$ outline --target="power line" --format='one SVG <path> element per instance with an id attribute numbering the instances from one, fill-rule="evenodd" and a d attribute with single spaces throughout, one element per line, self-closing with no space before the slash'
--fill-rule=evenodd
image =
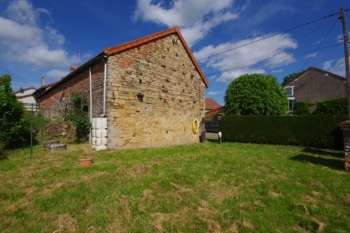
<path id="1" fill-rule="evenodd" d="M 263 55 L 250 60 L 245 62 L 231 64 L 233 65 L 237 64 L 238 65 L 243 65 L 255 60 L 259 60 L 258 59 L 266 56 L 272 53 L 280 50 L 287 47 L 292 44 L 294 43 L 294 41 L 282 47 L 267 53 Z M 328 23 L 324 25 L 313 31 L 312 31 L 309 33 L 305 35 L 298 38 L 296 39 L 299 40 L 300 40 L 308 36 L 324 27 L 330 23 Z M 325 43 L 329 43 L 335 41 L 333 40 L 334 41 L 323 42 Z M 315 46 L 317 45 L 312 45 Z M 308 46 L 311 47 L 313 46 Z M 307 47 L 302 47 L 305 48 Z"/>
<path id="2" fill-rule="evenodd" d="M 283 59 L 289 56 L 283 56 L 285 57 L 281 57 L 267 60 L 268 61 L 262 61 L 255 64 L 241 65 L 230 68 L 225 70 L 212 73 L 206 75 L 209 76 L 214 75 L 237 69 L 245 67 L 248 67 L 252 65 L 262 64 L 263 63 L 278 60 Z M 339 43 L 328 46 L 319 48 L 319 50 L 324 49 L 325 49 L 337 46 L 342 45 L 342 43 Z M 309 51 L 298 52 L 300 53 L 296 53 L 293 55 L 305 54 L 315 50 L 307 50 Z"/>
<path id="3" fill-rule="evenodd" d="M 313 53 L 303 65 L 299 71 L 299 73 L 310 60 L 317 51 L 322 44 L 325 39 L 326 39 L 329 34 L 333 29 L 335 25 L 339 19 L 336 19 L 336 20 L 333 25 L 322 40 L 321 42 L 317 47 Z"/>
<path id="4" fill-rule="evenodd" d="M 308 22 L 291 28 L 281 31 L 276 33 L 259 39 L 245 44 L 241 45 L 225 51 L 215 54 L 199 59 L 196 60 L 198 61 L 205 60 L 205 59 L 223 54 L 224 53 L 244 47 L 251 44 L 256 43 L 263 40 L 273 37 L 277 35 L 282 34 L 295 29 L 302 27 L 307 25 L 327 18 L 332 17 L 335 15 L 339 15 L 340 13 L 341 12 L 338 12 L 322 17 Z M 350 10 L 349 8 L 348 10 Z"/>

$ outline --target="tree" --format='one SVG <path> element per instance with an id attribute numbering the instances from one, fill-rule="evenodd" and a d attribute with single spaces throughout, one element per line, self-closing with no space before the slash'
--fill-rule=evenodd
<path id="1" fill-rule="evenodd" d="M 29 140 L 30 136 L 29 122 L 25 116 L 25 109 L 21 103 L 17 99 L 16 95 L 12 92 L 11 83 L 11 79 L 10 75 L 7 74 L 0 76 L 0 101 L 0 142 L 2 147 L 7 148 L 21 147 L 27 144 Z"/>
<path id="2" fill-rule="evenodd" d="M 287 94 L 283 87 L 278 82 L 276 78 L 270 75 L 258 74 L 248 74 L 241 76 L 230 83 L 225 95 L 225 114 L 228 115 L 283 115 L 287 113 Z"/>
<path id="3" fill-rule="evenodd" d="M 303 73 L 301 72 L 294 72 L 296 73 L 292 73 L 284 77 L 283 81 L 281 85 L 284 86 L 289 83 L 296 79 L 297 78 Z"/>

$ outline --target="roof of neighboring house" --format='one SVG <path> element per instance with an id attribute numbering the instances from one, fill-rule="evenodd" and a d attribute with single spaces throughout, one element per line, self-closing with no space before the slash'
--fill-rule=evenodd
<path id="1" fill-rule="evenodd" d="M 24 89 L 21 89 L 15 92 L 12 92 L 15 94 L 26 91 L 32 89 L 36 90 L 36 88 L 32 86 Z"/>
<path id="2" fill-rule="evenodd" d="M 208 110 L 216 109 L 221 107 L 221 105 L 216 102 L 213 98 L 206 98 L 205 101 L 205 109 Z"/>
<path id="3" fill-rule="evenodd" d="M 60 81 L 57 81 L 43 86 L 40 87 L 42 88 L 46 88 L 46 89 L 51 87 Z"/>
<path id="4" fill-rule="evenodd" d="M 341 81 L 345 81 L 346 80 L 345 78 L 335 74 L 318 68 L 311 66 L 310 67 L 302 72 L 299 77 L 284 85 L 284 87 L 285 87 L 289 85 L 296 80 L 300 78 L 309 71 L 314 71 L 324 74 L 328 74 L 328 76 L 339 80 Z"/>
<path id="5" fill-rule="evenodd" d="M 39 95 L 43 93 L 45 91 L 49 89 L 53 86 L 59 82 L 60 81 L 55 81 L 57 82 L 50 83 L 46 85 L 42 86 L 32 93 L 33 96 L 37 94 L 39 92 L 41 92 Z"/>
<path id="6" fill-rule="evenodd" d="M 26 94 L 28 95 L 18 96 L 17 95 L 17 99 L 23 99 L 28 97 L 32 97 L 34 95 L 30 94 Z"/>
<path id="7" fill-rule="evenodd" d="M 212 109 L 206 112 L 205 114 L 208 114 L 219 111 L 224 110 L 225 107 L 223 106 L 220 107 L 215 109 Z"/>

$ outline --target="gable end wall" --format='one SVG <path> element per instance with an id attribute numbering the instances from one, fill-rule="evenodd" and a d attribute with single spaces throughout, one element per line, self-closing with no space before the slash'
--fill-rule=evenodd
<path id="1" fill-rule="evenodd" d="M 326 76 L 325 73 L 320 72 L 312 70 L 309 70 L 297 79 L 286 86 L 294 86 L 294 93 L 293 97 L 299 102 L 306 102 L 311 103 L 320 101 L 324 100 L 328 100 L 342 98 L 346 98 L 346 84 L 341 80 L 330 76 Z"/>
<path id="2" fill-rule="evenodd" d="M 184 47 L 176 34 L 173 34 L 113 55 L 108 58 L 107 79 L 107 102 L 108 148 L 129 148 L 152 147 L 194 143 L 199 141 L 200 132 L 194 134 L 192 130 L 192 123 L 194 119 L 202 120 L 205 115 L 205 85 Z"/>

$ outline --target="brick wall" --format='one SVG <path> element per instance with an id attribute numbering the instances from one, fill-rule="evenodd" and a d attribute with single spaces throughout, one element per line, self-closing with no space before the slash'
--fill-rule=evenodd
<path id="1" fill-rule="evenodd" d="M 192 121 L 196 119 L 200 120 L 204 118 L 205 108 L 205 86 L 199 74 L 178 37 L 174 34 L 113 55 L 108 58 L 107 80 L 107 108 L 108 142 L 108 148 L 125 148 L 154 147 L 198 142 L 200 133 L 194 134 L 192 130 Z"/>
<path id="2" fill-rule="evenodd" d="M 89 77 L 89 69 L 87 66 L 84 70 L 80 71 L 81 70 L 74 71 L 73 76 L 68 78 L 65 82 L 63 79 L 59 85 L 51 89 L 45 94 L 39 98 L 41 108 L 45 109 L 44 116 L 53 119 L 58 117 L 63 114 L 65 110 L 69 105 L 70 100 L 74 94 L 80 94 L 86 97 L 89 104 L 90 102 L 90 97 L 89 92 L 90 88 Z M 103 110 L 103 83 L 104 65 L 103 61 L 100 61 L 91 66 L 92 80 L 92 97 L 93 103 L 92 107 L 93 113 L 93 117 L 98 117 L 102 114 Z M 63 98 L 60 98 L 63 91 Z"/>

